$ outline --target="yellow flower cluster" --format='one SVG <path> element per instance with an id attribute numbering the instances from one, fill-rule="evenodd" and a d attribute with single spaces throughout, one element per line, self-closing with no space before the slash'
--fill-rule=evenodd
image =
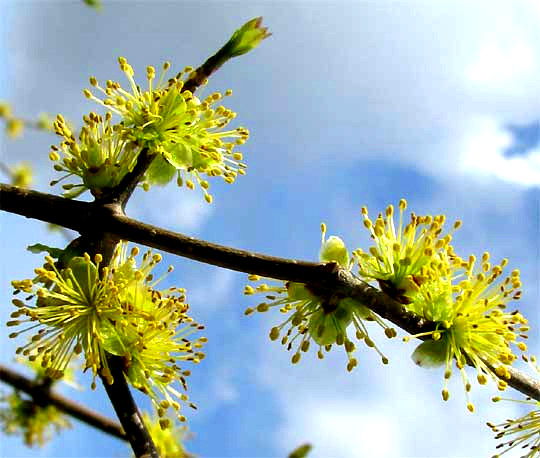
<path id="1" fill-rule="evenodd" d="M 517 447 L 523 452 L 528 452 L 521 457 L 524 458 L 536 458 L 540 456 L 540 402 L 529 398 L 523 400 L 505 399 L 497 396 L 492 399 L 495 403 L 503 400 L 517 402 L 521 404 L 529 405 L 534 407 L 528 413 L 517 419 L 508 419 L 500 424 L 486 423 L 495 434 L 495 439 L 499 439 L 506 438 L 507 440 L 498 444 L 495 448 L 504 450 L 502 453 L 494 455 L 493 458 L 498 458 L 513 449 Z M 524 358 L 530 365 L 537 374 L 540 374 L 540 369 L 537 364 L 536 358 L 533 356 L 530 358 Z"/>
<path id="2" fill-rule="evenodd" d="M 58 147 L 53 145 L 49 157 L 55 163 L 54 170 L 67 173 L 59 179 L 52 181 L 50 185 L 54 185 L 71 176 L 79 176 L 83 183 L 69 184 L 63 184 L 64 196 L 70 198 L 76 197 L 88 189 L 92 192 L 94 196 L 99 197 L 104 189 L 111 188 L 118 185 L 123 177 L 134 167 L 138 155 L 136 147 L 120 137 L 117 132 L 117 127 L 111 125 L 111 113 L 106 113 L 105 120 L 99 115 L 92 112 L 82 118 L 84 123 L 77 140 L 69 125 L 62 116 L 58 115 L 54 123 L 55 132 L 64 139 Z"/>
<path id="3" fill-rule="evenodd" d="M 109 384 L 114 382 L 107 363 L 108 354 L 120 356 L 124 362 L 124 374 L 134 387 L 149 395 L 159 415 L 162 416 L 169 407 L 173 407 L 179 420 L 184 421 L 185 417 L 179 413 L 181 400 L 189 404 L 187 395 L 178 391 L 173 385 L 178 381 L 185 392 L 187 388 L 186 378 L 191 372 L 178 366 L 181 361 L 199 362 L 205 355 L 199 350 L 206 341 L 204 336 L 191 343 L 187 336 L 204 328 L 187 315 L 189 307 L 185 302 L 184 290 L 175 288 L 159 291 L 154 288 L 161 279 L 154 280 L 151 272 L 161 259 L 160 255 L 146 252 L 139 266 L 135 258 L 139 249 L 133 248 L 128 255 L 127 244 L 120 243 L 109 266 L 100 269 L 101 255 L 96 255 L 93 263 L 88 255 L 73 258 L 64 270 L 57 267 L 53 258 L 47 256 L 45 266 L 36 270 L 37 278 L 11 282 L 17 292 L 23 291 L 37 297 L 34 305 L 28 305 L 19 299 L 12 300 L 17 308 L 7 326 L 28 325 L 24 330 L 9 334 L 13 338 L 27 331 L 34 331 L 29 343 L 17 349 L 17 353 L 28 357 L 31 361 L 39 359 L 51 378 L 61 378 L 72 356 L 83 353 L 86 369 L 91 369 L 95 378 L 99 373 Z"/>
<path id="4" fill-rule="evenodd" d="M 13 392 L 12 394 L 0 397 L 0 405 L 5 404 L 0 409 L 0 422 L 3 432 L 9 435 L 22 434 L 25 444 L 30 447 L 37 446 L 42 446 L 52 439 L 54 433 L 58 432 L 62 429 L 71 427 L 69 420 L 52 405 L 41 406 L 32 401 L 31 399 L 25 398 L 18 392 Z"/>
<path id="5" fill-rule="evenodd" d="M 518 269 L 501 281 L 503 270 L 508 262 L 505 258 L 499 265 L 491 265 L 488 253 L 484 253 L 479 267 L 475 269 L 476 259 L 473 255 L 465 261 L 456 254 L 450 244 L 452 237 L 450 232 L 443 236 L 444 215 L 432 216 L 418 216 L 412 213 L 409 224 L 404 224 L 403 213 L 407 206 L 406 201 L 402 199 L 399 204 L 399 222 L 395 228 L 393 206 L 387 208 L 384 216 L 380 214 L 374 223 L 369 219 L 367 209 L 363 207 L 364 225 L 369 230 L 374 243 L 367 254 L 357 249 L 353 254 L 359 264 L 359 276 L 368 280 L 376 280 L 385 292 L 403 304 L 405 308 L 434 323 L 434 330 L 414 336 L 426 340 L 414 351 L 413 360 L 418 364 L 425 367 L 444 365 L 444 387 L 442 394 L 444 401 L 449 398 L 447 384 L 452 372 L 452 360 L 460 370 L 467 395 L 467 407 L 471 412 L 475 409 L 468 396 L 471 386 L 464 368 L 468 364 L 476 367 L 478 383 L 485 384 L 489 375 L 502 391 L 507 387 L 506 381 L 510 376 L 507 368 L 516 358 L 510 345 L 514 344 L 522 352 L 528 347 L 519 338 L 525 339 L 528 330 L 527 321 L 519 312 L 506 312 L 506 304 L 513 299 L 519 299 L 521 283 Z M 458 220 L 453 226 L 454 231 L 462 225 Z"/>
<path id="6" fill-rule="evenodd" d="M 356 346 L 347 334 L 347 328 L 352 324 L 356 339 L 364 342 L 367 347 L 374 348 L 379 354 L 384 364 L 388 364 L 388 359 L 379 350 L 369 335 L 365 321 L 375 321 L 383 328 L 386 336 L 390 338 L 397 336 L 395 330 L 389 327 L 376 315 L 361 303 L 343 295 L 317 289 L 310 285 L 291 282 L 287 282 L 279 286 L 272 286 L 262 283 L 254 288 L 249 285 L 245 287 L 244 294 L 249 295 L 257 293 L 265 294 L 267 301 L 261 303 L 254 308 L 248 308 L 245 312 L 246 316 L 256 311 L 265 312 L 274 307 L 278 307 L 281 313 L 289 315 L 283 323 L 271 329 L 270 340 L 277 340 L 286 327 L 285 335 L 281 338 L 281 342 L 289 351 L 295 348 L 291 363 L 295 364 L 299 362 L 303 353 L 308 351 L 312 340 L 318 347 L 317 354 L 320 360 L 324 358 L 323 348 L 328 353 L 334 345 L 343 346 L 348 356 L 347 370 L 351 371 L 357 364 L 357 359 L 353 356 Z M 350 269 L 351 265 L 346 247 L 340 237 L 332 236 L 325 240 L 326 226 L 322 224 L 322 244 L 319 258 L 323 262 L 335 262 L 345 269 Z M 250 275 L 248 280 L 256 282 L 261 279 L 255 275 Z"/>
<path id="7" fill-rule="evenodd" d="M 131 92 L 124 90 L 119 83 L 109 80 L 103 88 L 94 77 L 89 78 L 91 86 L 103 94 L 103 99 L 98 98 L 87 88 L 84 92 L 86 97 L 102 105 L 108 110 L 120 116 L 123 120 L 118 124 L 117 135 L 131 148 L 138 152 L 145 150 L 157 156 L 145 177 L 144 185 L 146 189 L 153 184 L 166 184 L 177 175 L 177 182 L 180 186 L 185 183 L 192 190 L 197 182 L 209 203 L 212 199 L 208 192 L 209 184 L 202 176 L 212 177 L 220 176 L 228 183 L 234 182 L 237 176 L 245 173 L 246 166 L 242 162 L 242 154 L 234 150 L 235 146 L 244 144 L 249 135 L 248 130 L 242 127 L 230 130 L 223 130 L 237 114 L 222 106 L 214 106 L 224 97 L 219 91 L 211 94 L 201 101 L 188 90 L 183 90 L 184 81 L 181 76 L 192 73 L 193 69 L 187 66 L 177 77 L 165 81 L 165 75 L 170 66 L 168 62 L 164 64 L 159 80 L 155 82 L 155 69 L 151 66 L 147 67 L 148 90 L 142 90 L 135 81 L 133 69 L 124 58 L 120 57 L 118 61 L 121 69 L 129 81 Z M 225 92 L 225 97 L 233 94 L 230 90 Z"/>
<path id="8" fill-rule="evenodd" d="M 171 419 L 167 418 L 157 418 L 144 411 L 143 419 L 146 425 L 159 454 L 160 458 L 189 458 L 193 456 L 185 451 L 183 443 L 188 436 L 187 426 L 176 426 L 172 424 Z"/>

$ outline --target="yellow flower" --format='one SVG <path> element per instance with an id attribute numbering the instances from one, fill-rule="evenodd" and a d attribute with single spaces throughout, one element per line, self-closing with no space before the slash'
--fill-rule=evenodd
<path id="1" fill-rule="evenodd" d="M 414 277 L 420 274 L 422 268 L 431 261 L 437 258 L 438 254 L 445 251 L 451 240 L 451 232 L 442 237 L 443 226 L 445 221 L 445 215 L 430 216 L 418 216 L 412 213 L 409 224 L 405 224 L 403 214 L 408 205 L 404 198 L 399 201 L 399 219 L 397 229 L 394 223 L 394 207 L 390 204 L 385 211 L 385 217 L 380 213 L 374 223 L 368 216 L 367 208 L 363 207 L 364 226 L 369 230 L 375 243 L 366 254 L 360 248 L 352 253 L 358 263 L 360 276 L 368 280 L 377 280 L 383 290 L 402 302 L 407 302 L 406 295 L 414 285 Z M 453 226 L 453 231 L 461 226 L 461 222 L 457 221 Z"/>
<path id="2" fill-rule="evenodd" d="M 67 173 L 61 179 L 51 182 L 51 186 L 71 176 L 77 176 L 81 178 L 81 183 L 63 185 L 64 196 L 70 198 L 76 197 L 88 189 L 94 196 L 99 197 L 104 189 L 117 186 L 125 175 L 132 170 L 136 162 L 137 154 L 136 148 L 118 136 L 118 130 L 111 126 L 111 114 L 107 113 L 104 122 L 101 116 L 91 112 L 88 116 L 83 117 L 84 125 L 81 130 L 77 141 L 71 129 L 62 116 L 58 115 L 54 125 L 55 132 L 65 140 L 57 147 L 53 145 L 49 158 L 56 163 L 54 167 L 56 171 Z"/>
<path id="3" fill-rule="evenodd" d="M 343 295 L 317 289 L 313 286 L 292 282 L 286 282 L 280 286 L 270 286 L 265 283 L 260 284 L 256 287 L 246 286 L 244 292 L 247 295 L 258 293 L 266 294 L 267 301 L 261 303 L 254 309 L 249 307 L 245 312 L 246 316 L 256 311 L 265 312 L 274 307 L 279 307 L 280 312 L 289 316 L 283 323 L 271 329 L 270 340 L 277 340 L 285 329 L 287 329 L 280 342 L 290 351 L 295 347 L 295 351 L 292 357 L 292 364 L 300 362 L 302 352 L 308 352 L 312 340 L 318 347 L 318 358 L 324 359 L 323 349 L 328 353 L 334 345 L 343 346 L 348 356 L 347 370 L 351 371 L 357 364 L 357 360 L 352 356 L 357 346 L 348 338 L 347 329 L 352 324 L 357 339 L 378 352 L 384 364 L 388 364 L 388 359 L 381 353 L 369 336 L 364 321 L 375 321 L 384 328 L 386 336 L 390 338 L 396 335 L 395 330 L 387 326 L 381 319 L 362 304 Z M 350 269 L 351 265 L 346 247 L 340 237 L 332 236 L 325 240 L 326 226 L 322 224 L 322 244 L 319 258 L 323 262 L 336 262 L 343 268 Z M 252 275 L 248 278 L 252 281 L 260 281 L 259 276 Z"/>
<path id="4" fill-rule="evenodd" d="M 147 66 L 148 89 L 143 92 L 134 80 L 134 71 L 124 57 L 118 59 L 121 69 L 129 81 L 131 92 L 125 91 L 118 82 L 107 81 L 105 88 L 101 87 L 94 77 L 90 77 L 90 84 L 105 96 L 102 100 L 93 95 L 89 89 L 84 90 L 86 97 L 99 103 L 109 110 L 122 117 L 119 130 L 121 137 L 141 150 L 146 149 L 151 153 L 158 155 L 145 177 L 145 187 L 155 184 L 166 184 L 177 175 L 177 183 L 181 185 L 185 183 L 188 188 L 193 189 L 196 181 L 203 191 L 208 202 L 212 200 L 208 191 L 209 183 L 203 177 L 221 176 L 228 184 L 234 182 L 237 176 L 245 173 L 245 165 L 241 162 L 242 154 L 234 150 L 235 146 L 245 143 L 249 135 L 247 129 L 241 127 L 231 130 L 223 130 L 237 114 L 220 105 L 214 106 L 224 97 L 219 91 L 211 94 L 201 101 L 189 91 L 183 91 L 182 74 L 189 74 L 194 70 L 189 66 L 175 78 L 165 81 L 165 75 L 170 66 L 169 62 L 165 63 L 159 80 L 155 83 L 155 68 Z M 226 91 L 225 96 L 231 95 L 233 91 Z"/>
<path id="5" fill-rule="evenodd" d="M 150 416 L 147 412 L 143 412 L 143 419 L 161 458 L 190 458 L 192 455 L 185 451 L 183 443 L 188 435 L 186 426 L 179 427 L 172 425 L 171 419 L 167 418 L 157 418 L 154 416 Z"/>
<path id="6" fill-rule="evenodd" d="M 85 369 L 90 368 L 95 376 L 100 373 L 110 384 L 114 382 L 108 367 L 107 354 L 123 357 L 125 376 L 132 385 L 149 396 L 159 415 L 163 416 L 168 407 L 173 407 L 179 420 L 184 421 L 185 417 L 179 413 L 181 400 L 194 408 L 187 395 L 178 391 L 174 384 L 179 383 L 184 392 L 188 389 L 186 379 L 191 372 L 180 367 L 180 362 L 198 363 L 205 356 L 200 350 L 207 340 L 204 336 L 192 342 L 188 338 L 191 334 L 204 328 L 187 315 L 189 307 L 185 302 L 185 291 L 176 287 L 158 291 L 155 287 L 161 278 L 154 280 L 152 271 L 162 257 L 149 251 L 143 255 L 141 263 L 137 266 L 137 247 L 128 251 L 126 243 L 119 243 L 110 265 L 100 270 L 101 255 L 96 255 L 94 264 L 87 255 L 73 258 L 66 269 L 58 270 L 52 258 L 47 255 L 45 268 L 36 269 L 36 279 L 11 282 L 16 290 L 35 294 L 37 298 L 35 305 L 25 305 L 19 298 L 12 301 L 19 309 L 12 313 L 8 326 L 28 325 L 21 331 L 12 333 L 9 337 L 16 337 L 23 332 L 33 330 L 35 333 L 27 344 L 17 349 L 17 353 L 28 357 L 32 361 L 40 358 L 50 377 L 61 378 L 71 358 L 76 354 L 84 353 Z"/>
<path id="7" fill-rule="evenodd" d="M 22 136 L 24 129 L 24 122 L 22 119 L 14 118 L 10 118 L 7 120 L 6 127 L 6 132 L 9 137 L 14 139 L 19 137 Z"/>
<path id="8" fill-rule="evenodd" d="M 10 315 L 14 320 L 7 322 L 8 326 L 28 325 L 24 330 L 11 333 L 9 337 L 14 338 L 27 331 L 35 331 L 27 344 L 17 349 L 16 353 L 26 356 L 32 361 L 41 358 L 41 365 L 47 369 L 47 375 L 55 379 L 61 378 L 72 357 L 84 351 L 85 367 L 91 369 L 95 377 L 99 372 L 112 383 L 103 347 L 102 324 L 108 320 L 119 320 L 123 311 L 115 299 L 115 288 L 109 282 L 99 279 L 98 273 L 102 255 L 96 255 L 94 264 L 86 254 L 85 257 L 74 257 L 64 270 L 57 270 L 54 259 L 49 256 L 45 257 L 46 263 L 43 268 L 34 269 L 37 276 L 34 280 L 12 281 L 16 294 L 21 291 L 33 294 L 28 299 L 36 298 L 35 305 L 27 305 L 19 299 L 13 299 L 13 303 L 18 309 Z"/>
<path id="9" fill-rule="evenodd" d="M 521 458 L 534 458 L 540 456 L 540 402 L 529 398 L 522 400 L 517 400 L 502 398 L 498 396 L 493 398 L 494 403 L 503 400 L 529 405 L 534 407 L 525 415 L 517 419 L 508 419 L 500 424 L 486 423 L 494 431 L 496 440 L 504 438 L 509 439 L 495 446 L 498 449 L 505 449 L 502 453 L 494 455 L 493 458 L 498 458 L 514 448 L 518 447 L 521 453 L 528 452 Z M 530 361 L 532 368 L 540 375 L 540 370 L 536 363 L 536 358 L 533 356 Z"/>
<path id="10" fill-rule="evenodd" d="M 32 180 L 32 168 L 30 164 L 24 162 L 10 168 L 11 178 L 11 182 L 13 186 L 16 186 L 26 188 L 31 184 Z"/>
<path id="11" fill-rule="evenodd" d="M 502 283 L 499 279 L 507 262 L 506 258 L 500 265 L 491 266 L 488 253 L 484 253 L 480 267 L 475 269 L 476 258 L 472 255 L 467 262 L 456 256 L 441 256 L 439 263 L 433 263 L 423 270 L 416 294 L 411 294 L 411 300 L 405 307 L 434 323 L 435 330 L 413 336 L 431 338 L 419 345 L 413 354 L 413 360 L 422 367 L 445 365 L 443 399 L 447 400 L 449 396 L 447 384 L 452 372 L 453 359 L 461 373 L 467 396 L 467 406 L 470 411 L 474 411 L 474 406 L 469 399 L 470 383 L 464 368 L 468 363 L 477 369 L 477 381 L 483 385 L 490 376 L 502 391 L 508 386 L 504 379 L 510 377 L 508 367 L 516 358 L 510 345 L 514 344 L 522 352 L 527 348 L 524 342 L 517 342 L 518 338 L 525 338 L 528 330 L 527 321 L 519 312 L 506 312 L 506 306 L 509 301 L 521 297 L 519 271 L 515 270 Z"/>
<path id="12" fill-rule="evenodd" d="M 160 417 L 164 415 L 168 408 L 172 407 L 180 421 L 185 421 L 185 416 L 180 413 L 180 401 L 187 403 L 190 407 L 195 408 L 185 393 L 181 393 L 174 385 L 179 384 L 183 391 L 187 391 L 187 378 L 191 371 L 179 366 L 181 362 L 199 363 L 205 356 L 200 350 L 207 341 L 206 337 L 201 337 L 194 341 L 187 339 L 192 334 L 205 328 L 187 315 L 190 306 L 185 303 L 185 289 L 173 288 L 159 291 L 155 289 L 161 278 L 154 280 L 151 272 L 161 260 L 161 256 L 148 251 L 143 255 L 139 267 L 135 258 L 138 254 L 138 248 L 132 248 L 128 255 L 127 243 L 121 243 L 117 248 L 111 266 L 110 277 L 117 289 L 117 299 L 126 313 L 120 321 L 110 322 L 103 329 L 104 347 L 108 352 L 122 357 L 124 361 L 124 372 L 128 380 L 133 386 L 149 396 Z M 167 270 L 172 273 L 172 266 Z"/>
<path id="13" fill-rule="evenodd" d="M 52 439 L 53 435 L 61 430 L 61 429 L 71 427 L 69 420 L 52 405 L 41 406 L 27 398 L 23 398 L 21 394 L 17 392 L 11 393 L 13 394 L 0 397 L 0 401 L 6 406 L 0 409 L 0 422 L 3 432 L 9 435 L 22 434 L 26 445 L 31 447 L 36 446 L 42 446 Z"/>

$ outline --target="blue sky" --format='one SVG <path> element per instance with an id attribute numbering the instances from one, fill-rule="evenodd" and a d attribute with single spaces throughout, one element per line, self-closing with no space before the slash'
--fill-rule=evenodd
<path id="1" fill-rule="evenodd" d="M 273 35 L 256 51 L 226 64 L 210 81 L 208 91 L 234 89 L 226 105 L 238 112 L 238 124 L 249 128 L 252 136 L 243 149 L 249 172 L 232 186 L 213 182 L 214 203 L 209 207 L 200 194 L 170 187 L 137 193 L 126 209 L 130 216 L 199 238 L 274 255 L 316 261 L 322 220 L 331 234 L 342 236 L 350 249 L 369 246 L 359 211 L 366 204 L 373 215 L 404 196 L 415 213 L 445 214 L 465 222 L 454 238 L 456 251 L 464 256 L 489 250 L 494 260 L 510 257 L 510 266 L 521 270 L 525 293 L 518 306 L 531 322 L 530 349 L 538 354 L 539 246 L 540 149 L 538 138 L 540 115 L 540 6 L 533 0 L 457 2 L 397 1 L 320 2 L 310 1 L 105 2 L 100 15 L 79 2 L 28 2 L 0 0 L 0 98 L 12 103 L 17 114 L 31 119 L 44 111 L 78 122 L 83 114 L 98 108 L 81 95 L 89 76 L 124 81 L 115 59 L 125 55 L 142 82 L 146 65 L 171 61 L 174 69 L 202 63 L 245 21 L 261 14 Z M 243 317 L 243 310 L 254 302 L 241 295 L 247 276 L 166 255 L 165 260 L 177 267 L 164 283 L 184 286 L 195 317 L 207 326 L 207 358 L 192 371 L 189 396 L 200 408 L 188 417 L 194 436 L 187 449 L 203 457 L 281 457 L 306 440 L 314 444 L 313 457 L 477 457 L 493 455 L 495 442 L 484 421 L 499 421 L 522 413 L 516 405 L 490 403 L 496 387 L 473 384 L 474 415 L 467 412 L 460 379 L 452 379 L 450 402 L 441 401 L 442 371 L 417 368 L 410 359 L 415 344 L 386 339 L 373 327 L 373 337 L 390 359 L 390 365 L 382 367 L 375 352 L 358 350 L 359 365 L 351 375 L 345 369 L 345 356 L 337 352 L 319 362 L 313 354 L 293 368 L 288 353 L 267 338 L 268 330 L 281 320 L 277 315 Z M 48 232 L 41 223 L 2 213 L 0 245 L 6 261 L 0 271 L 0 319 L 5 322 L 10 312 L 10 280 L 28 277 L 41 260 L 24 249 L 35 242 L 61 246 L 63 237 Z M 28 451 L 16 439 L 1 437 L 0 456 L 87 457 L 126 457 L 128 449 L 121 443 L 74 421 L 75 427 L 40 451 Z M 22 140 L 11 141 L 0 136 L 0 154 L 6 164 L 29 159 L 36 164 L 38 190 L 59 193 L 47 185 L 54 175 L 47 156 L 55 136 L 29 132 Z M 64 388 L 62 392 L 108 415 L 113 414 L 102 389 L 79 392 Z M 1 363 L 8 363 L 17 344 L 1 333 Z"/>

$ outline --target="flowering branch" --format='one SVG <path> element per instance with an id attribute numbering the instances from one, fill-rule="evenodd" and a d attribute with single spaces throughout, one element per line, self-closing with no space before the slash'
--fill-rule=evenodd
<path id="1" fill-rule="evenodd" d="M 12 386 L 16 389 L 24 392 L 30 395 L 37 404 L 44 405 L 52 404 L 59 410 L 85 423 L 113 436 L 126 441 L 126 435 L 120 424 L 89 409 L 65 397 L 53 392 L 41 384 L 34 381 L 0 364 L 0 380 Z"/>
<path id="2" fill-rule="evenodd" d="M 92 203 L 74 201 L 51 195 L 0 184 L 0 210 L 6 211 L 64 226 L 84 234 L 106 231 L 124 240 L 129 240 L 191 259 L 229 269 L 287 281 L 304 283 L 316 288 L 343 294 L 359 301 L 383 318 L 387 319 L 412 335 L 433 331 L 433 323 L 424 320 L 387 295 L 355 277 L 345 269 L 339 268 L 336 263 L 323 264 L 275 257 L 232 248 L 200 240 L 137 221 L 128 217 L 111 207 L 99 208 Z M 540 401 L 540 382 L 510 367 L 510 377 L 507 381 L 509 385 L 528 396 Z"/>

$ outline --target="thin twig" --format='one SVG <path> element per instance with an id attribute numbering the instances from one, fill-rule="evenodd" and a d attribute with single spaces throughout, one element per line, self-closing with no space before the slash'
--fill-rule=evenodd
<path id="1" fill-rule="evenodd" d="M 16 389 L 24 392 L 30 395 L 35 402 L 40 405 L 53 405 L 59 410 L 81 421 L 106 433 L 123 440 L 127 440 L 126 435 L 120 424 L 71 400 L 52 391 L 42 384 L 28 378 L 0 364 L 0 380 L 12 386 Z"/>
<path id="2" fill-rule="evenodd" d="M 126 432 L 128 440 L 137 458 L 159 458 L 159 455 L 152 439 L 144 423 L 129 389 L 122 369 L 123 365 L 122 358 L 111 355 L 108 359 L 108 363 L 114 383 L 110 384 L 104 379 L 103 384 L 119 419 Z"/>
<path id="3" fill-rule="evenodd" d="M 112 208 L 97 208 L 91 203 L 72 201 L 51 195 L 0 184 L 0 209 L 25 216 L 59 224 L 83 233 L 96 228 L 107 231 L 124 240 L 129 240 L 202 262 L 239 271 L 287 281 L 294 281 L 308 284 L 357 299 L 383 318 L 387 319 L 411 334 L 419 334 L 433 329 L 433 323 L 425 321 L 385 294 L 353 276 L 350 272 L 338 268 L 336 264 L 323 264 L 275 257 L 232 248 L 196 239 L 131 219 Z M 528 396 L 540 401 L 540 382 L 514 369 L 510 369 L 511 377 L 506 383 Z"/>
<path id="4" fill-rule="evenodd" d="M 127 202 L 141 180 L 154 159 L 156 155 L 149 152 L 149 150 L 145 148 L 140 153 L 137 158 L 137 162 L 132 171 L 126 174 L 117 187 L 111 190 L 103 196 L 96 200 L 101 204 L 119 204 L 123 211 Z"/>

